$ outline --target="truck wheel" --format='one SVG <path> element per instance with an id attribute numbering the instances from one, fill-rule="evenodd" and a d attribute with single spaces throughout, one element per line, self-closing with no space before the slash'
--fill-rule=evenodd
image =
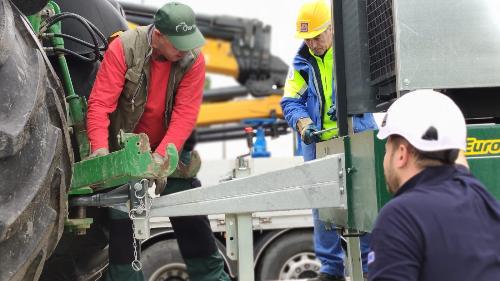
<path id="1" fill-rule="evenodd" d="M 143 265 L 143 271 L 146 281 L 187 281 L 189 278 L 184 261 L 180 253 L 179 248 L 175 239 L 168 240 L 164 240 L 156 243 L 141 252 L 141 261 Z"/>
<path id="2" fill-rule="evenodd" d="M 64 110 L 64 99 L 61 87 L 43 52 L 37 47 L 36 42 L 19 11 L 7 0 L 0 0 L 0 161 L 0 280 L 38 280 L 46 259 L 53 251 L 63 231 L 66 214 L 66 196 L 71 178 L 71 165 L 73 161 Z"/>
<path id="3" fill-rule="evenodd" d="M 279 280 L 302 279 L 317 277 L 321 264 L 315 257 L 314 252 L 312 231 L 300 230 L 285 233 L 274 241 L 265 251 L 258 272 L 259 280 Z"/>

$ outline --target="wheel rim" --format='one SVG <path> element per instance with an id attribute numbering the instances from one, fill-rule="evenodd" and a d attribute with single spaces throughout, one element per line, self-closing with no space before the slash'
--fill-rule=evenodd
<path id="1" fill-rule="evenodd" d="M 159 268 L 153 273 L 149 279 L 149 281 L 185 281 L 189 280 L 189 277 L 186 269 L 186 265 L 181 263 L 170 263 L 168 264 L 163 266 Z"/>
<path id="2" fill-rule="evenodd" d="M 283 280 L 292 279 L 297 279 L 312 278 L 317 277 L 320 269 L 321 264 L 319 260 L 315 258 L 314 253 L 310 252 L 304 252 L 295 255 L 290 258 L 285 262 L 281 268 L 280 272 L 279 279 Z"/>

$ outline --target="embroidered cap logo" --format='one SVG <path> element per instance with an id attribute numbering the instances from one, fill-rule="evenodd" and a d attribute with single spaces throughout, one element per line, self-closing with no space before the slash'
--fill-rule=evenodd
<path id="1" fill-rule="evenodd" d="M 191 25 L 187 25 L 185 22 L 182 22 L 178 24 L 175 29 L 177 33 L 181 32 L 185 32 L 190 31 L 196 28 L 196 26 L 195 24 Z"/>

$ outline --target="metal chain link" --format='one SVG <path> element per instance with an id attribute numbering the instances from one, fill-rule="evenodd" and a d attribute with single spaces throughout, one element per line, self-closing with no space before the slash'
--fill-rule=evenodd
<path id="1" fill-rule="evenodd" d="M 133 270 L 137 272 L 141 270 L 142 268 L 142 264 L 140 260 L 138 258 L 137 245 L 135 233 L 135 228 L 133 223 L 132 222 L 133 238 L 134 257 L 134 259 L 131 263 L 131 266 Z"/>
<path id="2" fill-rule="evenodd" d="M 130 210 L 129 212 L 129 216 L 131 220 L 135 219 L 137 214 L 141 215 L 145 210 L 145 219 L 149 219 L 150 215 L 150 209 L 152 205 L 153 199 L 146 190 L 143 196 L 138 196 L 137 193 L 140 190 L 136 190 L 134 193 L 135 197 L 139 200 L 139 206 Z M 134 259 L 131 264 L 133 270 L 138 271 L 142 270 L 142 264 L 138 257 L 137 245 L 135 233 L 135 227 L 132 221 L 132 227 L 134 255 Z M 139 182 L 144 188 L 143 182 L 147 180 L 144 179 Z M 147 206 L 145 203 L 147 199 L 149 203 Z"/>

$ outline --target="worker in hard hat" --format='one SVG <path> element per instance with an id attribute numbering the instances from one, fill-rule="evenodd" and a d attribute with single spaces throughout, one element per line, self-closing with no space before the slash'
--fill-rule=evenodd
<path id="1" fill-rule="evenodd" d="M 315 143 L 321 141 L 328 140 L 338 135 L 335 106 L 335 94 L 333 76 L 334 63 L 333 48 L 333 31 L 330 6 L 324 1 L 313 1 L 305 4 L 301 7 L 296 23 L 296 36 L 304 40 L 295 57 L 285 84 L 284 95 L 281 102 L 284 115 L 290 126 L 296 130 L 302 139 L 302 149 L 304 160 L 308 161 L 316 158 Z M 344 280 L 344 255 L 341 245 L 341 240 L 333 225 L 324 222 L 319 219 L 318 209 L 313 209 L 314 225 L 314 241 L 315 253 L 321 262 L 320 276 L 316 280 Z M 355 133 L 370 129 L 375 129 L 376 125 L 372 114 L 368 113 L 353 117 L 353 129 Z M 368 244 L 368 236 L 364 236 L 361 240 L 363 267 L 365 274 L 367 270 L 366 257 L 369 251 Z M 322 134 L 318 134 L 318 130 L 333 129 Z"/>
<path id="2" fill-rule="evenodd" d="M 179 163 L 176 170 L 168 179 L 156 179 L 156 194 L 165 194 L 198 187 L 201 183 L 194 177 L 201 164 L 193 148 L 194 143 L 189 141 L 189 137 L 195 127 L 203 96 L 203 89 L 205 78 L 205 61 L 200 49 L 206 41 L 196 25 L 195 14 L 191 7 L 178 2 L 168 2 L 155 12 L 153 24 L 126 31 L 111 42 L 98 71 L 89 99 L 87 119 L 88 134 L 92 152 L 91 157 L 102 156 L 119 149 L 117 136 L 121 130 L 128 133 L 143 133 L 147 135 L 153 152 L 153 159 L 159 166 L 169 162 L 166 148 L 169 143 L 174 144 L 179 153 Z M 190 216 L 170 219 L 191 280 L 214 281 L 229 280 L 229 276 L 224 272 L 224 261 L 217 248 L 207 216 Z M 109 207 L 109 266 L 104 279 L 108 281 L 141 281 L 145 278 L 139 266 L 133 269 L 131 264 L 138 265 L 140 249 L 133 235 L 132 225 L 126 204 Z"/>
<path id="3" fill-rule="evenodd" d="M 418 90 L 407 94 L 395 101 L 388 110 L 381 125 L 378 138 L 387 140 L 384 161 L 384 172 L 388 188 L 394 197 L 381 210 L 374 227 L 371 239 L 372 252 L 368 254 L 369 280 L 415 280 L 426 281 L 434 280 L 447 281 L 464 280 L 487 281 L 500 279 L 500 204 L 470 172 L 464 165 L 455 163 L 460 150 L 466 149 L 466 123 L 463 115 L 458 107 L 449 97 L 431 90 Z"/>

